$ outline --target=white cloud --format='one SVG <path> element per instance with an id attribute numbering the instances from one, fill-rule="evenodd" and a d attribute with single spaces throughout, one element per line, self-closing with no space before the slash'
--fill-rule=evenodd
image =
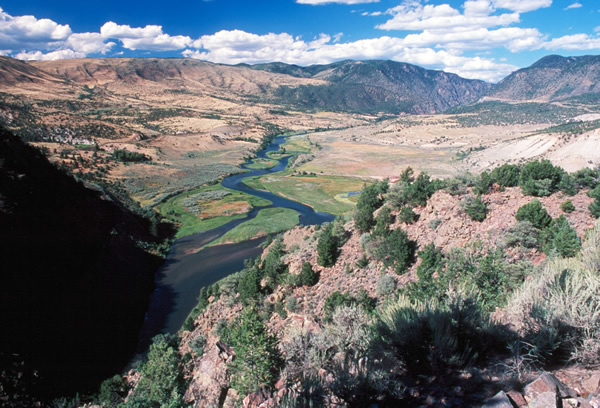
<path id="1" fill-rule="evenodd" d="M 297 4 L 319 5 L 335 3 L 340 4 L 344 4 L 351 5 L 355 4 L 372 3 L 376 3 L 380 0 L 296 0 Z"/>
<path id="2" fill-rule="evenodd" d="M 110 51 L 110 49 L 116 45 L 114 42 L 110 42 L 106 43 L 104 37 L 99 33 L 74 33 L 76 34 L 71 34 L 65 43 L 66 47 L 70 48 L 76 52 L 80 52 L 86 54 L 93 54 L 98 53 L 105 54 Z"/>
<path id="3" fill-rule="evenodd" d="M 582 7 L 582 4 L 577 2 L 575 2 L 566 7 L 565 10 L 580 8 Z"/>
<path id="4" fill-rule="evenodd" d="M 484 28 L 498 26 L 504 26 L 519 22 L 520 18 L 519 13 L 508 13 L 497 15 L 491 15 L 493 8 L 489 0 L 478 0 L 474 1 L 465 1 L 465 14 L 461 13 L 447 4 L 433 5 L 429 4 L 423 5 L 418 1 L 410 1 L 390 9 L 386 13 L 394 16 L 389 20 L 377 26 L 377 28 L 385 30 L 440 30 Z"/>
<path id="5" fill-rule="evenodd" d="M 451 50 L 478 50 L 504 47 L 513 52 L 518 52 L 524 50 L 537 48 L 543 41 L 543 35 L 536 29 L 527 29 L 515 27 L 506 27 L 495 30 L 489 30 L 485 28 L 458 31 L 440 32 L 426 30 L 420 33 L 407 35 L 404 39 L 405 46 L 434 46 L 438 48 L 443 48 Z"/>
<path id="6" fill-rule="evenodd" d="M 100 30 L 102 37 L 107 38 L 112 38 L 120 40 L 124 48 L 132 50 L 169 51 L 182 49 L 191 46 L 193 42 L 189 36 L 173 36 L 163 33 L 162 26 L 156 25 L 148 25 L 142 28 L 140 27 L 133 28 L 128 25 L 119 25 L 111 21 L 104 24 Z"/>
<path id="7" fill-rule="evenodd" d="M 17 54 L 14 57 L 18 59 L 25 60 L 57 60 L 64 59 L 83 58 L 86 56 L 85 53 L 80 52 L 76 52 L 70 49 L 64 49 L 51 52 L 45 54 L 40 51 L 24 51 Z"/>
<path id="8" fill-rule="evenodd" d="M 388 59 L 415 64 L 456 73 L 464 77 L 484 79 L 490 81 L 497 81 L 518 68 L 507 64 L 499 64 L 490 59 L 465 57 L 453 52 L 410 45 L 405 39 L 387 36 L 344 43 L 334 43 L 329 36 L 323 35 L 309 43 L 286 33 L 259 35 L 237 30 L 232 31 L 221 31 L 212 35 L 203 36 L 194 43 L 197 50 L 188 49 L 181 53 L 187 57 L 228 64 L 249 63 L 262 63 L 276 61 L 299 65 L 324 64 L 346 59 Z"/>
<path id="9" fill-rule="evenodd" d="M 128 25 L 119 25 L 111 21 L 109 21 L 102 26 L 100 30 L 101 35 L 106 38 L 111 38 L 120 39 L 125 38 L 129 39 L 150 38 L 158 36 L 163 34 L 162 26 L 156 25 L 148 25 L 143 28 L 133 28 Z"/>
<path id="10" fill-rule="evenodd" d="M 49 19 L 38 19 L 30 15 L 14 17 L 6 13 L 0 7 L 0 48 L 15 49 L 42 46 L 66 40 L 71 33 L 71 28 L 67 25 L 61 25 Z"/>
<path id="11" fill-rule="evenodd" d="M 585 50 L 600 49 L 600 38 L 591 36 L 586 34 L 573 34 L 553 39 L 543 44 L 542 48 L 549 50 L 555 50 L 559 49 L 568 50 Z"/>
<path id="12" fill-rule="evenodd" d="M 542 8 L 550 7 L 552 4 L 552 0 L 492 0 L 493 4 L 496 9 L 506 9 L 521 13 L 532 11 Z"/>

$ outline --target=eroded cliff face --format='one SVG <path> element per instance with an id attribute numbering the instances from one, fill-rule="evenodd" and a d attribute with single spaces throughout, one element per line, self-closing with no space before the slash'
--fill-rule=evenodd
<path id="1" fill-rule="evenodd" d="M 292 276 L 299 274 L 305 262 L 310 262 L 320 276 L 318 283 L 312 287 L 281 285 L 265 299 L 264 304 L 288 305 L 293 298 L 293 307 L 287 306 L 285 312 L 269 312 L 265 321 L 270 332 L 276 335 L 281 345 L 289 343 L 298 333 L 308 333 L 312 336 L 319 336 L 332 328 L 325 321 L 325 300 L 336 291 L 358 297 L 364 291 L 381 305 L 385 297 L 377 288 L 383 274 L 395 280 L 399 288 L 417 279 L 416 272 L 419 260 L 403 275 L 396 275 L 391 267 L 385 268 L 381 261 L 372 260 L 362 268 L 357 266 L 364 253 L 360 232 L 355 231 L 354 222 L 344 224 L 347 240 L 341 248 L 335 265 L 326 268 L 318 265 L 317 243 L 314 227 L 298 227 L 285 233 L 283 239 L 287 254 L 282 258 Z M 192 330 L 182 332 L 179 354 L 192 356 L 185 366 L 189 383 L 184 399 L 196 407 L 231 407 L 241 403 L 245 407 L 278 407 L 284 395 L 290 392 L 291 386 L 286 380 L 285 370 L 271 391 L 263 390 L 242 398 L 231 386 L 231 373 L 227 365 L 236 358 L 235 352 L 220 340 L 219 329 L 239 318 L 242 307 L 235 293 L 223 289 L 221 295 L 208 297 L 208 306 L 196 319 Z M 504 246 L 509 260 L 516 261 L 527 259 L 538 265 L 547 255 L 535 249 L 518 249 L 505 247 L 504 242 L 507 233 L 516 223 L 515 215 L 519 207 L 531 201 L 532 197 L 524 196 L 518 187 L 484 194 L 483 200 L 488 206 L 487 218 L 482 222 L 473 221 L 467 215 L 461 202 L 473 193 L 467 191 L 461 195 L 453 196 L 443 191 L 436 192 L 425 206 L 414 208 L 419 217 L 414 224 L 395 223 L 391 229 L 402 228 L 422 248 L 431 243 L 447 252 L 453 248 L 470 247 L 477 243 L 478 247 Z M 445 402 L 482 403 L 485 395 L 493 395 L 506 378 L 490 365 L 464 371 L 454 385 L 446 389 L 439 385 L 432 388 L 416 386 L 407 392 L 414 394 L 414 400 L 424 400 L 423 392 L 431 392 L 431 400 L 444 401 L 439 395 L 445 395 Z M 566 197 L 559 193 L 540 199 L 549 213 L 554 218 L 565 215 L 580 237 L 595 223 L 587 208 L 591 200 L 583 191 L 574 196 Z M 563 213 L 560 206 L 568 197 L 574 205 L 576 210 L 568 214 Z M 206 341 L 201 355 L 196 353 L 192 345 L 199 336 Z M 318 374 L 327 381 L 334 382 L 335 373 L 322 369 Z M 334 396 L 328 401 L 346 406 L 344 402 Z M 464 395 L 475 392 L 474 387 L 481 387 L 476 396 Z M 502 312 L 498 311 L 497 317 L 502 319 Z M 576 382 L 563 378 L 569 384 Z"/>

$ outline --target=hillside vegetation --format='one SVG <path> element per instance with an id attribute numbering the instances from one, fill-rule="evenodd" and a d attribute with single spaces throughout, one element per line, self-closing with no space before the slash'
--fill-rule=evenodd
<path id="1" fill-rule="evenodd" d="M 341 219 L 322 227 L 296 228 L 271 242 L 261 257 L 247 261 L 245 269 L 199 292 L 199 303 L 169 347 L 183 356 L 167 377 L 177 379 L 177 389 L 158 403 L 197 406 L 207 406 L 215 403 L 275 406 L 366 406 L 371 404 L 419 406 L 431 399 L 457 406 L 474 406 L 503 388 L 509 390 L 528 380 L 534 372 L 560 364 L 597 365 L 600 330 L 597 262 L 600 225 L 595 220 L 600 174 L 597 170 L 586 170 L 571 174 L 542 160 L 522 166 L 508 165 L 478 176 L 467 175 L 442 181 L 406 170 L 392 186 L 386 181 L 364 187 L 353 220 Z M 137 376 L 121 379 L 120 386 L 134 388 L 124 407 L 145 401 L 139 383 L 156 379 L 147 369 L 156 362 L 151 357 Z M 190 374 L 177 378 L 182 371 Z"/>

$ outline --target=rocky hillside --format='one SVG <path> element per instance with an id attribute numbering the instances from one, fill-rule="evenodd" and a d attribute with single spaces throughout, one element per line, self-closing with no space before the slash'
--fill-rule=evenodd
<path id="1" fill-rule="evenodd" d="M 0 320 L 2 327 L 0 341 L 0 406 L 28 406 L 26 395 L 34 399 L 68 395 L 96 387 L 100 379 L 121 369 L 133 352 L 153 285 L 155 271 L 162 261 L 157 252 L 161 241 L 159 224 L 152 226 L 149 220 L 124 207 L 115 196 L 97 186 L 87 187 L 50 164 L 42 154 L 5 130 L 0 130 L 0 252 Z"/>
<path id="2" fill-rule="evenodd" d="M 597 100 L 600 89 L 600 56 L 561 57 L 555 54 L 541 59 L 529 67 L 518 70 L 499 82 L 485 99 L 508 101 L 559 101 L 586 95 Z"/>
<path id="3" fill-rule="evenodd" d="M 482 81 L 464 79 L 456 75 L 438 71 L 428 70 L 414 65 L 391 61 L 346 61 L 332 64 L 303 67 L 278 63 L 257 65 L 251 68 L 306 78 L 322 79 L 329 83 L 317 86 L 281 87 L 276 92 L 279 101 L 284 104 L 288 104 L 306 109 L 317 108 L 325 110 L 335 110 L 374 113 L 437 113 L 455 106 L 473 103 L 486 94 L 491 89 L 491 85 Z"/>
<path id="4" fill-rule="evenodd" d="M 374 202 L 361 198 L 355 218 L 319 228 L 297 227 L 273 242 L 259 259 L 249 262 L 244 270 L 202 291 L 196 308 L 176 338 L 157 338 L 146 365 L 117 381 L 121 391 L 131 388 L 126 407 L 155 399 L 160 392 L 171 397 L 160 401 L 197 407 L 214 406 L 226 407 L 359 406 L 494 406 L 500 400 L 512 406 L 558 406 L 568 403 L 582 404 L 597 400 L 599 371 L 585 371 L 598 363 L 599 321 L 585 310 L 598 307 L 600 279 L 589 267 L 597 262 L 600 225 L 591 214 L 600 192 L 596 187 L 590 197 L 586 188 L 569 197 L 559 191 L 536 199 L 523 193 L 519 187 L 492 188 L 481 195 L 482 211 L 474 212 L 478 182 L 467 188 L 465 182 L 446 182 L 444 189 L 420 198 L 412 188 L 424 191 L 437 184 L 422 176 L 411 180 L 407 172 L 405 180 L 390 188 L 381 201 L 384 183 L 363 189 L 362 198 L 372 189 Z M 157 383 L 151 368 L 177 352 L 181 360 L 171 359 L 170 382 Z M 595 187 L 600 174 L 583 170 L 573 180 Z M 570 360 L 569 369 L 555 372 L 559 379 L 539 373 Z M 365 229 L 361 208 L 377 208 L 375 217 Z M 543 210 L 530 210 L 524 221 L 525 209 L 537 205 Z M 550 397 L 557 405 L 545 405 Z"/>

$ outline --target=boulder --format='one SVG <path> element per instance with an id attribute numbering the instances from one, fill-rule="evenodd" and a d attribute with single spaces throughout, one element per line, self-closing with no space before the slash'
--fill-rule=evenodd
<path id="1" fill-rule="evenodd" d="M 525 395 L 529 401 L 534 400 L 540 393 L 551 392 L 557 394 L 561 398 L 565 398 L 575 396 L 572 392 L 553 375 L 546 372 L 541 375 L 535 380 L 525 387 Z"/>
<path id="2" fill-rule="evenodd" d="M 486 401 L 482 406 L 482 408 L 514 408 L 508 396 L 504 391 L 500 391 L 494 396 Z"/>
<path id="3" fill-rule="evenodd" d="M 543 392 L 535 396 L 530 402 L 529 407 L 532 408 L 557 408 L 562 406 L 559 401 L 558 396 L 555 392 L 547 391 L 548 392 Z"/>

